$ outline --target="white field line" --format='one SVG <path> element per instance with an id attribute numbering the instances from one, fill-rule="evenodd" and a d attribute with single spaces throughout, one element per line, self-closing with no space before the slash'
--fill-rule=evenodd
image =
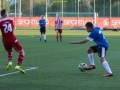
<path id="1" fill-rule="evenodd" d="M 35 36 L 19 36 L 16 38 L 30 38 Z"/>
<path id="2" fill-rule="evenodd" d="M 21 71 L 15 71 L 17 72 L 13 72 L 5 74 L 1 74 L 0 77 L 6 76 L 18 73 Z M 25 71 L 33 70 L 39 68 L 37 67 L 32 67 L 28 69 L 25 69 Z"/>

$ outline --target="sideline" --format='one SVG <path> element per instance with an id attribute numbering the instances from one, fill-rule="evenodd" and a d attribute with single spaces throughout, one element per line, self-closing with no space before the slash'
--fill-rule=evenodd
<path id="1" fill-rule="evenodd" d="M 5 74 L 1 74 L 0 77 L 2 77 L 14 74 L 21 72 L 19 71 L 15 71 L 17 72 L 13 72 Z M 33 70 L 39 68 L 37 67 L 32 67 L 30 68 L 24 70 L 26 71 Z"/>

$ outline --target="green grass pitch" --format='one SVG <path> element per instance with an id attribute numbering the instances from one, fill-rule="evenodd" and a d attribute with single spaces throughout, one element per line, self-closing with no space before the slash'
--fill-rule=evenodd
<path id="1" fill-rule="evenodd" d="M 22 73 L 17 73 L 9 75 L 7 74 L 10 73 L 17 72 L 14 68 L 17 62 L 17 59 L 18 55 L 13 49 L 13 65 L 10 71 L 8 72 L 6 71 L 7 59 L 7 54 L 3 47 L 1 40 L 0 43 L 1 43 L 0 48 L 0 90 L 119 90 L 120 88 L 120 70 L 119 66 L 120 60 L 120 51 L 119 47 L 120 43 L 120 32 L 105 31 L 103 32 L 105 35 L 108 41 L 110 46 L 108 51 L 107 52 L 106 60 L 107 60 L 113 72 L 114 76 L 112 77 L 102 77 L 102 75 L 106 73 L 106 72 L 101 63 L 97 54 L 94 54 L 95 61 L 96 65 L 96 69 L 94 70 L 84 72 L 80 72 L 78 68 L 79 63 L 83 62 L 88 64 L 89 66 L 89 61 L 87 57 L 86 51 L 88 47 L 96 44 L 93 42 L 89 42 L 83 45 L 69 45 L 69 42 L 72 41 L 82 40 L 88 36 L 88 34 L 86 31 L 74 30 L 72 31 L 68 30 L 64 30 L 63 33 L 63 41 L 61 42 L 56 42 L 55 35 L 56 34 L 54 30 L 48 30 L 47 33 L 47 42 L 41 41 L 39 41 L 39 31 L 37 30 L 16 30 L 15 33 L 17 36 L 17 38 L 21 43 L 25 51 L 25 58 L 23 62 L 22 67 L 24 69 L 35 67 L 39 67 L 35 69 L 27 71 L 25 75 L 20 74 Z"/>

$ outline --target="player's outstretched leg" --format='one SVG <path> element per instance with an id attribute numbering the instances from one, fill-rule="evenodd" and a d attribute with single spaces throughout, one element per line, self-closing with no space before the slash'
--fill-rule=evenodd
<path id="1" fill-rule="evenodd" d="M 60 41 L 62 41 L 62 36 L 60 32 Z"/>
<path id="2" fill-rule="evenodd" d="M 7 72 L 8 71 L 10 70 L 12 66 L 12 62 L 9 62 L 6 68 Z"/>
<path id="3" fill-rule="evenodd" d="M 40 42 L 42 40 L 40 37 Z"/>
<path id="4" fill-rule="evenodd" d="M 56 30 L 56 39 L 58 43 L 58 30 Z"/>
<path id="5" fill-rule="evenodd" d="M 18 62 L 15 68 L 15 69 L 19 71 L 23 74 L 25 74 L 25 70 L 24 70 L 20 67 L 24 58 L 24 53 L 25 55 L 23 48 L 19 53 Z"/>
<path id="6" fill-rule="evenodd" d="M 12 65 L 12 53 L 10 52 L 8 52 L 8 60 L 9 62 L 6 68 L 7 72 L 8 71 L 11 69 Z"/>
<path id="7" fill-rule="evenodd" d="M 40 42 L 42 39 L 42 32 L 40 32 Z"/>
<path id="8" fill-rule="evenodd" d="M 108 62 L 105 60 L 102 62 L 104 68 L 105 68 L 107 72 L 107 74 L 102 75 L 105 77 L 113 76 L 111 69 L 109 66 Z"/>
<path id="9" fill-rule="evenodd" d="M 25 74 L 25 70 L 21 69 L 21 67 L 17 65 L 15 68 L 15 69 L 19 71 L 23 74 Z"/>
<path id="10" fill-rule="evenodd" d="M 44 42 L 46 42 L 46 33 L 44 31 Z"/>

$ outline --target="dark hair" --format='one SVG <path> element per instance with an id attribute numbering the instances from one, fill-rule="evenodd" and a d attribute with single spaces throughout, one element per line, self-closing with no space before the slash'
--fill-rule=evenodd
<path id="1" fill-rule="evenodd" d="M 85 25 L 85 27 L 88 27 L 93 28 L 94 27 L 92 22 L 87 22 Z"/>
<path id="2" fill-rule="evenodd" d="M 3 9 L 1 11 L 1 16 L 5 16 L 6 15 L 6 11 L 7 10 Z"/>

